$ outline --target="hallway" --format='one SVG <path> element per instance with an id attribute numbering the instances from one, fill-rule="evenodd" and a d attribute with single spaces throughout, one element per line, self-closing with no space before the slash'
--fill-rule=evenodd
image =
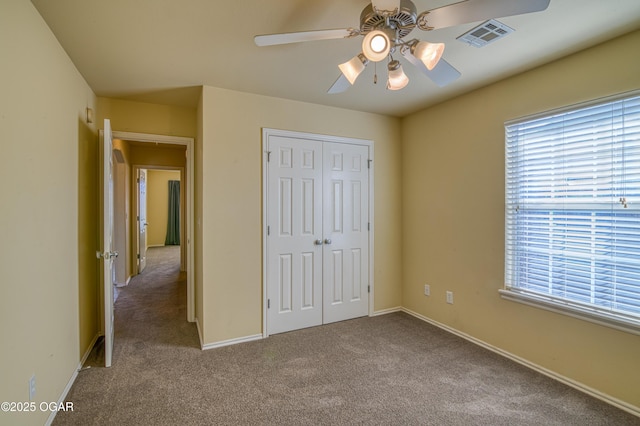
<path id="1" fill-rule="evenodd" d="M 137 347 L 164 343 L 179 346 L 199 347 L 195 325 L 187 322 L 186 317 L 186 272 L 180 272 L 180 246 L 164 246 L 147 249 L 147 266 L 142 273 L 132 278 L 128 286 L 119 288 L 119 295 L 115 305 L 115 332 L 114 363 L 122 356 L 126 354 L 126 347 L 133 344 Z"/>

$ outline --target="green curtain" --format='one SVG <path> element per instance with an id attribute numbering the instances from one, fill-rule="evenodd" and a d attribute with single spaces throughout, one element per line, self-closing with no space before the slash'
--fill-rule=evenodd
<path id="1" fill-rule="evenodd" d="M 165 242 L 165 245 L 180 245 L 180 181 L 172 180 L 168 180 L 168 187 L 169 194 L 168 201 L 168 213 L 167 230 Z"/>

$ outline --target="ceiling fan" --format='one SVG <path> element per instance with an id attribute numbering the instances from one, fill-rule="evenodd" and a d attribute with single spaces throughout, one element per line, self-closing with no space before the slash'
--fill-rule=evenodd
<path id="1" fill-rule="evenodd" d="M 348 61 L 339 65 L 341 74 L 328 91 L 330 94 L 342 92 L 349 88 L 370 62 L 379 62 L 387 59 L 388 78 L 386 87 L 390 90 L 398 90 L 404 88 L 409 82 L 400 62 L 392 56 L 397 52 L 439 86 L 442 87 L 458 79 L 462 74 L 442 58 L 445 47 L 443 43 L 432 43 L 416 39 L 404 40 L 416 28 L 425 31 L 430 31 L 453 26 L 496 18 L 542 11 L 548 7 L 550 0 L 467 0 L 419 13 L 411 0 L 372 0 L 361 12 L 359 28 L 335 29 L 261 35 L 254 36 L 254 41 L 257 46 L 268 46 L 292 43 L 363 36 L 362 51 Z"/>

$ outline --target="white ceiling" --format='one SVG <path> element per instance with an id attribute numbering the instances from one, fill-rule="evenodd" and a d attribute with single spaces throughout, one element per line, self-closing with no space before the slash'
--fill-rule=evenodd
<path id="1" fill-rule="evenodd" d="M 405 61 L 404 68 L 411 81 L 405 89 L 393 92 L 385 89 L 386 67 L 378 63 L 379 83 L 373 84 L 374 65 L 370 64 L 351 89 L 341 94 L 330 95 L 326 93 L 340 73 L 337 66 L 360 52 L 361 37 L 256 48 L 253 35 L 323 29 L 358 27 L 361 10 L 368 4 L 367 0 L 84 0 L 31 0 L 88 83 L 97 95 L 150 102 L 195 106 L 198 98 L 198 86 L 204 85 L 394 116 L 403 116 L 444 100 L 640 28 L 640 0 L 552 0 L 548 9 L 542 12 L 498 19 L 517 31 L 479 50 L 455 39 L 479 23 L 465 25 L 429 32 L 414 30 L 407 38 L 446 43 L 444 58 L 462 73 L 462 78 L 441 89 Z M 419 12 L 455 3 L 451 0 L 413 0 Z"/>

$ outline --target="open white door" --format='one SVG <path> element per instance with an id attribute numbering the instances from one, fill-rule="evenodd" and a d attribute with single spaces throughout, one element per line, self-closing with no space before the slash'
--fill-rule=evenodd
<path id="1" fill-rule="evenodd" d="M 104 130 L 102 134 L 102 185 L 102 251 L 97 253 L 102 260 L 103 291 L 104 313 L 104 325 L 105 367 L 110 367 L 112 362 L 112 358 L 114 335 L 114 303 L 113 280 L 113 260 L 118 254 L 113 251 L 113 172 L 112 136 L 110 124 L 110 120 L 104 119 Z"/>
<path id="2" fill-rule="evenodd" d="M 146 169 L 138 169 L 138 230 L 139 234 L 138 241 L 138 252 L 137 257 L 138 269 L 138 273 L 142 273 L 146 266 L 147 236 L 147 201 L 146 189 L 147 189 L 146 181 L 147 171 Z"/>

